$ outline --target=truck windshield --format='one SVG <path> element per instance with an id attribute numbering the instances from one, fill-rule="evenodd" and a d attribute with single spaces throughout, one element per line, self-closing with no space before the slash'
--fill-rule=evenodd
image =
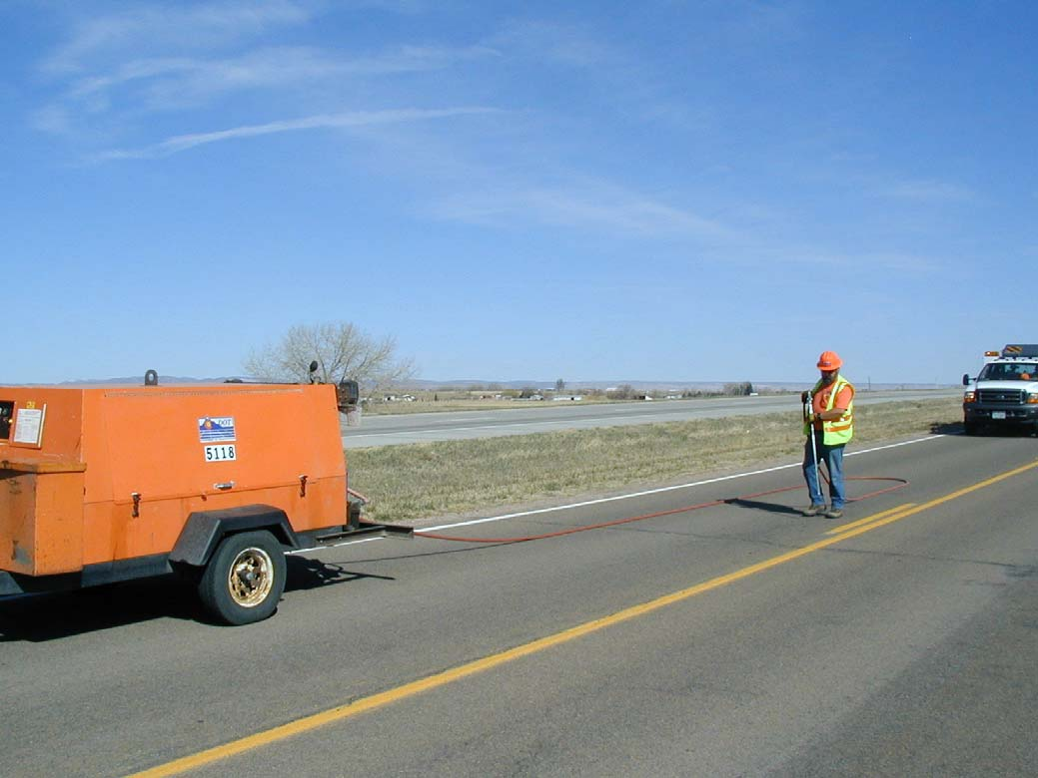
<path id="1" fill-rule="evenodd" d="M 979 380 L 1038 380 L 1038 363 L 990 363 L 983 368 L 979 376 Z"/>

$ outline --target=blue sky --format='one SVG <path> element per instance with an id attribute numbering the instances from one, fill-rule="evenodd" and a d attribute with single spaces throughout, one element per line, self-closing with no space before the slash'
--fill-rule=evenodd
<path id="1" fill-rule="evenodd" d="M 240 373 L 244 356 L 298 324 L 349 320 L 373 337 L 391 336 L 427 379 L 812 381 L 821 349 L 840 351 L 853 381 L 951 383 L 980 365 L 982 351 L 1013 341 L 1037 342 L 1038 162 L 1038 4 L 1027 2 L 750 1 L 500 2 L 453 0 L 226 0 L 222 2 L 0 1 L 2 142 L 0 146 L 0 251 L 7 327 L 0 382 L 47 382 L 145 373 L 202 377 Z"/>

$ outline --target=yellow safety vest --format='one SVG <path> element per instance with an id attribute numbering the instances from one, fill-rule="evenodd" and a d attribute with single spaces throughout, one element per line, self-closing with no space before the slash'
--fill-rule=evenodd
<path id="1" fill-rule="evenodd" d="M 838 374 L 834 385 L 828 399 L 826 410 L 832 410 L 834 406 L 836 397 L 845 386 L 851 388 L 852 398 L 844 414 L 836 420 L 823 420 L 823 444 L 827 446 L 834 446 L 846 444 L 853 438 L 853 400 L 854 388 L 851 383 Z M 811 435 L 811 425 L 808 421 L 804 423 L 804 435 Z M 811 393 L 813 397 L 823 385 L 820 379 Z"/>

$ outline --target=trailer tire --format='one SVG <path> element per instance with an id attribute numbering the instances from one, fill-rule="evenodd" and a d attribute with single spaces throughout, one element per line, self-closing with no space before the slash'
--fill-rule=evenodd
<path id="1" fill-rule="evenodd" d="M 206 567 L 198 586 L 198 593 L 204 607 L 215 619 L 230 625 L 242 625 L 266 619 L 274 613 L 284 589 L 287 571 L 287 566 L 281 544 L 269 531 L 258 530 L 229 535 L 222 540 Z"/>

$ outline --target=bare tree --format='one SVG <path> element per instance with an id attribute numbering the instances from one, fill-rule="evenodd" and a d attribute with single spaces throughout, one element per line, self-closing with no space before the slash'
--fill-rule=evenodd
<path id="1" fill-rule="evenodd" d="M 726 395 L 741 396 L 749 396 L 754 390 L 751 382 L 743 382 L 741 383 L 729 383 L 724 385 L 723 393 Z"/>
<path id="2" fill-rule="evenodd" d="M 633 386 L 629 384 L 623 384 L 610 391 L 607 391 L 607 397 L 610 399 L 618 399 L 622 400 L 631 399 L 635 396 L 635 391 Z"/>
<path id="3" fill-rule="evenodd" d="M 357 380 L 364 394 L 381 394 L 395 384 L 414 376 L 414 365 L 411 359 L 397 357 L 395 339 L 390 336 L 377 340 L 359 331 L 351 322 L 314 324 L 292 326 L 279 341 L 251 351 L 243 364 L 245 371 L 256 379 L 275 382 L 308 382 L 310 377 L 309 367 L 312 361 L 317 361 L 316 379 L 324 383 L 337 383 L 343 379 Z"/>

